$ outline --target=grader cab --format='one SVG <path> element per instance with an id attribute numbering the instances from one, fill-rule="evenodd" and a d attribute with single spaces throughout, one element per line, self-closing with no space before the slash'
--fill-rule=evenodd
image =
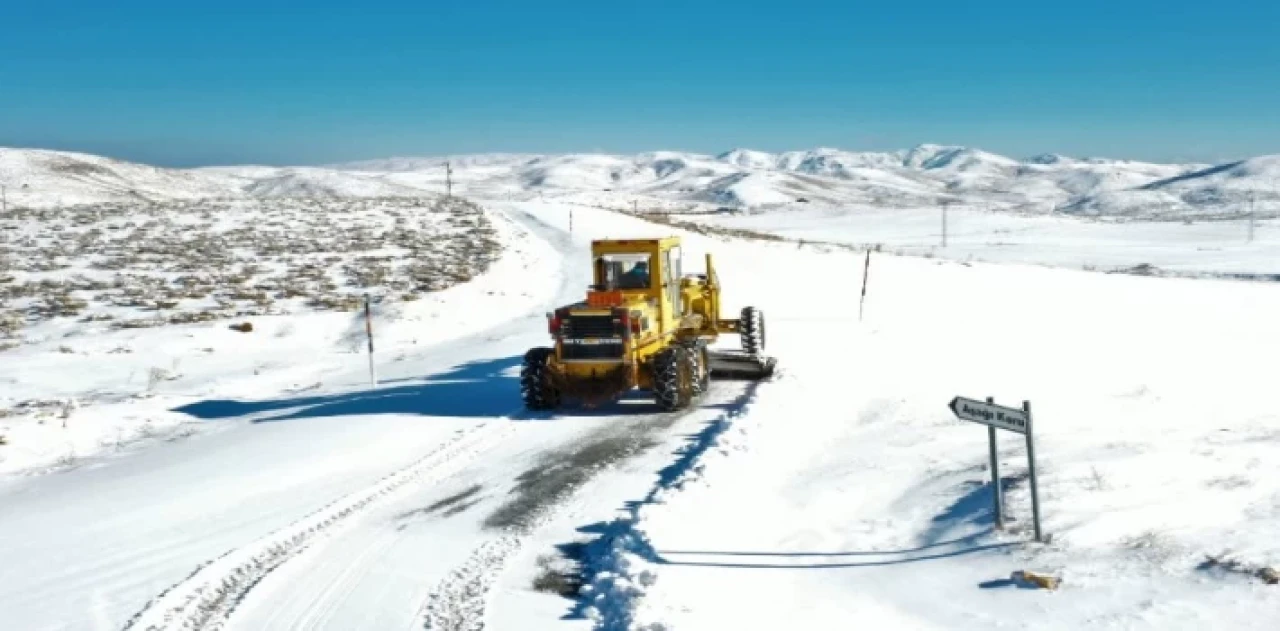
<path id="1" fill-rule="evenodd" d="M 521 393 L 527 409 L 551 410 L 572 399 L 592 405 L 616 399 L 636 388 L 651 392 L 660 408 L 668 411 L 687 407 L 706 392 L 713 377 L 764 379 L 772 374 L 776 361 L 764 356 L 765 326 L 763 313 L 755 307 L 745 307 L 737 319 L 720 319 L 721 288 L 709 253 L 704 275 L 684 275 L 679 237 L 657 239 L 596 241 L 592 244 L 593 278 L 584 301 L 558 308 L 547 317 L 554 346 L 533 348 L 526 353 L 521 373 Z M 721 333 L 737 333 L 741 340 L 742 351 L 709 350 Z"/>

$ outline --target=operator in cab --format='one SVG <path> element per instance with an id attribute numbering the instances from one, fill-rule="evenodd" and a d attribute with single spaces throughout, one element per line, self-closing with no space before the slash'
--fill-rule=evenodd
<path id="1" fill-rule="evenodd" d="M 650 287 L 650 279 L 647 261 L 639 261 L 620 278 L 620 287 L 626 289 L 643 289 Z"/>

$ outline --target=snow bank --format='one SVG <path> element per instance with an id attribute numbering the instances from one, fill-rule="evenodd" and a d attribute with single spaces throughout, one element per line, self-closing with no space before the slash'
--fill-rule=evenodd
<path id="1" fill-rule="evenodd" d="M 661 631 L 670 628 L 663 623 L 667 612 L 646 597 L 657 581 L 661 560 L 649 539 L 649 515 L 659 505 L 666 504 L 694 486 L 709 487 L 704 474 L 710 468 L 719 472 L 715 463 L 742 449 L 747 429 L 739 426 L 738 419 L 749 412 L 757 395 L 753 393 L 748 400 L 713 421 L 680 452 L 678 461 L 664 470 L 660 479 L 642 502 L 636 503 L 626 516 L 611 523 L 600 538 L 587 547 L 583 571 L 591 580 L 581 591 L 585 615 L 593 621 L 596 629 Z"/>

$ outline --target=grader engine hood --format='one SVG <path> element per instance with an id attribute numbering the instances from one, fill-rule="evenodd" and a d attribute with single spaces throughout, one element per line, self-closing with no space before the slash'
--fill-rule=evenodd
<path id="1" fill-rule="evenodd" d="M 621 361 L 626 357 L 629 343 L 643 335 L 648 328 L 648 317 L 642 303 L 599 308 L 590 306 L 562 308 L 550 315 L 549 324 L 550 332 L 559 344 L 561 352 L 561 360 L 566 362 L 597 361 Z"/>

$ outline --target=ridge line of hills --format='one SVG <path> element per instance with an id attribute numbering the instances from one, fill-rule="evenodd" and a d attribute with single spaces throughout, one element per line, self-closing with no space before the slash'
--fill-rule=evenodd
<path id="1" fill-rule="evenodd" d="M 604 194 L 680 206 L 766 211 L 806 203 L 832 207 L 919 208 L 945 203 L 1024 213 L 1140 218 L 1216 217 L 1251 211 L 1280 215 L 1280 153 L 1221 164 L 1166 164 L 1045 154 L 1018 160 L 973 148 L 926 144 L 898 152 L 855 152 L 829 148 L 771 153 L 738 148 L 718 155 L 663 151 L 626 155 L 598 154 L 482 154 L 424 158 L 402 157 L 335 164 L 319 167 L 224 166 L 189 169 L 167 169 L 81 153 L 32 149 L 0 148 L 0 177 L 9 205 L 33 207 L 54 207 L 90 203 L 180 199 L 304 197 L 319 198 L 423 196 L 445 192 L 445 162 L 451 163 L 453 192 L 481 199 L 499 199 Z"/>

